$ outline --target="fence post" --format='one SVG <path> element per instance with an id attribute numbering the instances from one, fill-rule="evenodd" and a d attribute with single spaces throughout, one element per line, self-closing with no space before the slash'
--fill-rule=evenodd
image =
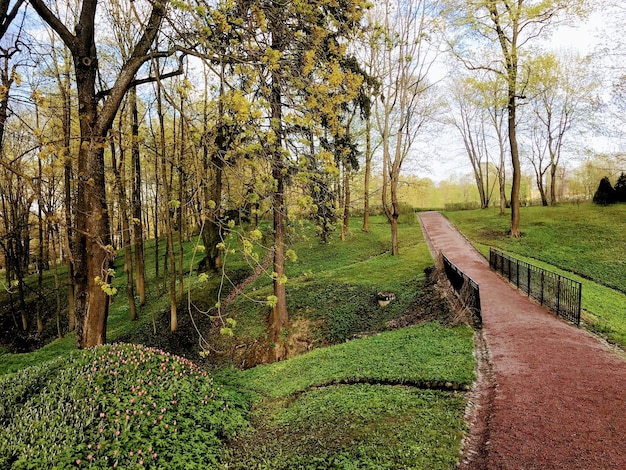
<path id="1" fill-rule="evenodd" d="M 516 285 L 519 289 L 519 260 L 516 260 Z"/>
<path id="2" fill-rule="evenodd" d="M 577 317 L 576 315 L 577 320 L 577 324 L 580 324 L 580 318 L 581 314 L 580 309 L 581 311 L 582 293 L 582 285 L 580 282 L 578 285 L 578 300 L 577 307 L 576 312 L 577 310 Z"/>
<path id="3" fill-rule="evenodd" d="M 541 287 L 540 304 L 543 305 L 544 303 L 544 280 L 545 274 L 543 270 L 541 272 Z"/>
<path id="4" fill-rule="evenodd" d="M 507 260 L 509 263 L 509 282 L 511 282 L 511 258 L 508 258 L 507 256 Z"/>
<path id="5" fill-rule="evenodd" d="M 560 299 L 561 281 L 561 277 L 559 274 L 558 278 L 557 287 L 557 314 L 561 313 L 560 312 Z"/>

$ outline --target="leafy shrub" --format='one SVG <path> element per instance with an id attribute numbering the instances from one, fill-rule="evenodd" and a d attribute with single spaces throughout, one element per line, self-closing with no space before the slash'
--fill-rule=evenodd
<path id="1" fill-rule="evenodd" d="M 131 468 L 154 467 L 181 468 L 204 468 L 217 465 L 222 449 L 222 440 L 235 436 L 247 423 L 242 397 L 217 385 L 210 376 L 188 360 L 157 350 L 138 345 L 116 344 L 76 353 L 69 358 L 26 369 L 0 381 L 3 407 L 0 413 L 3 426 L 0 432 L 0 468 L 74 468 L 83 466 L 93 468 Z"/>
<path id="2" fill-rule="evenodd" d="M 473 201 L 468 202 L 448 203 L 445 204 L 445 210 L 448 211 L 471 210 L 478 209 L 480 208 L 480 203 Z"/>
<path id="3" fill-rule="evenodd" d="M 595 193 L 593 197 L 593 203 L 601 205 L 607 205 L 612 204 L 616 202 L 616 197 L 615 190 L 609 181 L 608 177 L 604 177 L 600 182 L 598 188 Z"/>
<path id="4" fill-rule="evenodd" d="M 398 218 L 399 223 L 412 225 L 417 222 L 417 216 L 414 209 L 410 204 L 404 203 L 400 203 L 399 206 L 399 220 Z"/>

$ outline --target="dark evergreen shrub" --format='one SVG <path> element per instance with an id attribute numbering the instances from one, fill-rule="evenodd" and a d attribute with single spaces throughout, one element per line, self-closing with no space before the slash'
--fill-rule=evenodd
<path id="1" fill-rule="evenodd" d="M 626 173 L 622 172 L 616 183 L 614 188 L 615 194 L 615 198 L 616 202 L 626 202 Z"/>
<path id="2" fill-rule="evenodd" d="M 609 177 L 603 177 L 593 197 L 593 203 L 601 205 L 607 205 L 612 204 L 616 202 L 616 193 L 608 178 Z"/>

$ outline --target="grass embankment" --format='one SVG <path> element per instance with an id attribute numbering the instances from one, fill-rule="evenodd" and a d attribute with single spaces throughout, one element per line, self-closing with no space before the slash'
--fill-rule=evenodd
<path id="1" fill-rule="evenodd" d="M 0 367 L 17 372 L 0 379 L 0 390 L 4 390 L 0 410 L 3 468 L 70 468 L 79 466 L 139 468 L 410 468 L 449 469 L 455 467 L 465 426 L 462 418 L 466 402 L 461 391 L 473 382 L 472 331 L 468 327 L 444 328 L 433 322 L 416 327 L 383 333 L 314 351 L 280 363 L 241 371 L 233 368 L 213 379 L 187 360 L 157 350 L 131 346 L 106 346 L 95 351 L 75 352 L 71 335 L 34 353 L 0 355 Z M 423 293 L 424 268 L 433 263 L 417 225 L 401 225 L 401 257 L 392 257 L 387 253 L 389 226 L 381 219 L 375 219 L 368 234 L 360 232 L 360 220 L 355 219 L 347 241 L 322 245 L 306 230 L 293 238 L 298 260 L 288 265 L 288 301 L 292 320 L 310 322 L 310 347 L 341 342 L 356 335 L 385 329 L 386 320 L 404 315 Z M 156 325 L 162 329 L 167 318 L 167 299 L 151 294 L 139 322 L 129 323 L 122 291 L 112 304 L 109 322 L 110 340 L 122 337 L 129 342 L 168 336 L 167 330 L 151 336 L 151 312 L 157 312 Z M 271 279 L 260 277 L 226 312 L 238 321 L 231 341 L 245 341 L 263 336 L 267 306 L 260 302 L 270 291 Z M 195 305 L 215 305 L 220 279 L 215 276 L 203 281 L 194 274 L 189 279 Z M 375 301 L 375 294 L 382 289 L 397 292 L 397 299 L 382 310 Z M 252 270 L 233 257 L 229 274 L 235 279 Z M 115 284 L 125 285 L 121 270 Z M 57 359 L 42 365 L 42 361 L 58 355 Z M 26 364 L 40 364 L 20 371 Z M 200 359 L 195 350 L 188 355 Z M 285 331 L 286 341 L 293 332 Z"/>
<path id="2" fill-rule="evenodd" d="M 536 207 L 522 208 L 521 215 L 522 238 L 512 239 L 506 235 L 510 222 L 510 214 L 501 217 L 496 209 L 450 212 L 444 213 L 479 249 L 487 257 L 490 245 L 516 255 L 522 259 L 582 282 L 583 286 L 582 295 L 583 321 L 591 330 L 603 335 L 610 341 L 626 347 L 626 244 L 623 237 L 626 232 L 626 204 L 605 207 L 586 203 L 578 205 L 562 205 L 555 207 Z"/>
<path id="3" fill-rule="evenodd" d="M 284 362 L 258 367 L 237 374 L 237 381 L 254 391 L 252 421 L 254 428 L 241 436 L 229 449 L 229 463 L 234 468 L 257 468 L 280 469 L 303 468 L 380 468 L 453 469 L 459 457 L 460 440 L 466 427 L 462 417 L 466 401 L 460 393 L 424 389 L 420 387 L 467 388 L 474 380 L 472 331 L 468 326 L 446 329 L 433 322 L 423 325 L 390 332 L 314 351 Z"/>

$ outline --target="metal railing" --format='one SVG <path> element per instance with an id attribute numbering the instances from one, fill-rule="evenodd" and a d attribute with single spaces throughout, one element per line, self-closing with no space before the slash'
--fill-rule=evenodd
<path id="1" fill-rule="evenodd" d="M 560 275 L 509 256 L 498 250 L 490 248 L 490 268 L 499 273 L 513 284 L 543 305 L 547 306 L 563 318 L 575 324 L 580 324 L 581 299 L 582 291 L 581 283 Z"/>
<path id="2" fill-rule="evenodd" d="M 444 271 L 450 283 L 455 291 L 459 296 L 465 307 L 469 309 L 477 326 L 482 326 L 482 316 L 479 287 L 478 284 L 474 281 L 449 260 L 442 252 L 441 258 Z"/>

